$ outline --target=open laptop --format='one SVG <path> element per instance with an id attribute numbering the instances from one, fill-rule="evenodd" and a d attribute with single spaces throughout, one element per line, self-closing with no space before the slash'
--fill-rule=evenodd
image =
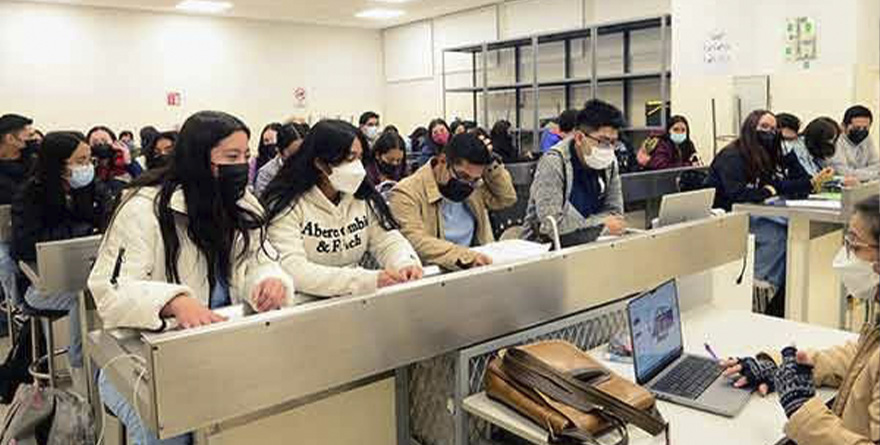
<path id="1" fill-rule="evenodd" d="M 633 349 L 633 359 L 637 383 L 645 387 L 662 400 L 733 418 L 745 406 L 751 395 L 750 391 L 735 388 L 729 380 L 721 375 L 722 369 L 713 359 L 684 353 L 681 322 L 676 282 L 671 280 L 629 302 L 627 309 Z"/>
<path id="2" fill-rule="evenodd" d="M 662 197 L 657 227 L 663 227 L 675 224 L 707 218 L 711 215 L 711 211 L 715 196 L 715 188 L 708 188 L 693 191 L 666 195 Z"/>

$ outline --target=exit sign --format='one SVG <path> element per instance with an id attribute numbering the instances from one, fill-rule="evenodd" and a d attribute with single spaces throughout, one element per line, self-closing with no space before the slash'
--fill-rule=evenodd
<path id="1" fill-rule="evenodd" d="M 181 106 L 182 102 L 182 94 L 179 92 L 168 92 L 166 96 L 166 105 L 173 107 L 177 107 Z"/>

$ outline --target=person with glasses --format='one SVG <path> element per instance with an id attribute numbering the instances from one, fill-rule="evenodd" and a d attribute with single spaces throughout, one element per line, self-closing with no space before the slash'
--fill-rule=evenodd
<path id="1" fill-rule="evenodd" d="M 390 193 L 389 202 L 394 217 L 399 221 L 403 235 L 408 239 L 425 264 L 437 265 L 446 270 L 458 270 L 491 264 L 490 258 L 475 251 L 470 248 L 494 242 L 494 238 L 488 212 L 505 209 L 515 204 L 517 197 L 510 174 L 492 152 L 491 140 L 468 132 L 453 137 L 440 153 L 409 177 L 402 180 Z"/>
<path id="2" fill-rule="evenodd" d="M 577 125 L 573 132 L 544 155 L 539 162 L 531 188 L 525 221 L 524 238 L 535 241 L 553 239 L 553 227 L 550 216 L 556 223 L 561 238 L 588 228 L 601 227 L 603 232 L 610 235 L 620 235 L 625 231 L 624 206 L 619 168 L 616 160 L 615 149 L 620 143 L 618 130 L 625 125 L 622 113 L 614 106 L 598 100 L 590 100 L 577 114 Z"/>
<path id="3" fill-rule="evenodd" d="M 725 375 L 731 377 L 735 386 L 758 391 L 762 396 L 777 391 L 779 402 L 789 420 L 785 427 L 785 435 L 798 445 L 880 444 L 880 315 L 864 325 L 857 341 L 821 351 L 799 351 L 794 347 L 788 347 L 779 353 L 761 353 L 754 357 L 731 358 L 721 362 Z M 880 299 L 877 288 L 880 283 L 880 196 L 876 195 L 856 204 L 856 212 L 851 218 L 844 245 L 833 262 L 833 267 L 850 295 L 876 304 Z M 838 394 L 830 407 L 816 396 L 816 387 L 838 388 Z"/>

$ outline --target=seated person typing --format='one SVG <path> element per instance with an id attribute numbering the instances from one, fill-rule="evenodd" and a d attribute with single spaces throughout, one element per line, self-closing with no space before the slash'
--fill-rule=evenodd
<path id="1" fill-rule="evenodd" d="M 124 328 L 159 330 L 166 326 L 165 318 L 173 318 L 185 330 L 225 320 L 211 310 L 242 302 L 260 312 L 281 308 L 293 300 L 293 281 L 274 260 L 276 253 L 265 237 L 263 211 L 257 199 L 247 191 L 248 173 L 247 161 L 249 130 L 239 119 L 221 112 L 199 112 L 187 119 L 180 131 L 169 168 L 149 171 L 126 190 L 109 226 L 88 282 L 105 329 Z M 133 443 L 190 443 L 188 434 L 161 442 L 148 431 L 135 411 L 102 374 L 98 377 L 101 400 L 123 423 Z"/>
<path id="2" fill-rule="evenodd" d="M 612 105 L 596 100 L 590 100 L 578 114 L 577 126 L 572 135 L 564 139 L 551 149 L 539 162 L 532 185 L 525 219 L 524 238 L 536 241 L 545 241 L 552 238 L 553 232 L 549 217 L 554 217 L 561 238 L 572 235 L 589 228 L 598 228 L 611 235 L 621 235 L 625 229 L 623 197 L 620 176 L 614 149 L 619 143 L 619 130 L 624 124 L 622 113 Z"/>
<path id="3" fill-rule="evenodd" d="M 324 120 L 310 130 L 298 152 L 287 161 L 265 191 L 263 199 L 267 209 L 269 225 L 269 239 L 278 250 L 284 270 L 295 278 L 299 291 L 311 295 L 325 297 L 370 294 L 379 288 L 421 278 L 422 274 L 421 264 L 414 250 L 402 235 L 384 200 L 367 178 L 362 158 L 368 140 L 351 124 L 336 120 Z M 384 270 L 378 271 L 358 267 L 368 253 Z"/>
<path id="4" fill-rule="evenodd" d="M 92 162 L 91 150 L 83 134 L 72 132 L 54 132 L 47 135 L 38 154 L 33 176 L 28 180 L 13 202 L 12 214 L 13 230 L 12 254 L 17 261 L 36 262 L 36 243 L 65 240 L 93 235 L 100 232 L 105 226 L 111 199 L 103 183 L 95 178 L 95 168 Z M 69 311 L 70 345 L 68 356 L 76 389 L 82 391 L 84 387 L 82 344 L 79 325 L 78 292 L 45 295 L 32 285 L 26 291 L 25 300 L 31 307 L 42 310 Z"/>
<path id="5" fill-rule="evenodd" d="M 800 445 L 874 445 L 880 442 L 880 317 L 865 323 L 858 341 L 822 351 L 799 351 L 794 347 L 787 347 L 782 352 L 722 361 L 726 375 L 734 377 L 734 386 L 756 388 L 762 396 L 775 391 L 788 419 L 785 429 L 786 436 Z M 877 301 L 880 278 L 880 258 L 877 253 L 880 242 L 880 196 L 875 195 L 856 205 L 856 214 L 852 217 L 844 246 L 835 258 L 834 266 L 850 295 L 868 301 Z M 816 395 L 816 386 L 826 386 L 840 389 L 830 409 Z M 835 291 L 829 298 L 841 298 Z"/>
<path id="6" fill-rule="evenodd" d="M 409 177 L 401 181 L 391 192 L 389 200 L 393 215 L 401 223 L 401 231 L 417 251 L 423 262 L 436 265 L 448 270 L 456 270 L 491 264 L 490 258 L 475 251 L 470 248 L 494 242 L 488 211 L 499 210 L 512 206 L 516 201 L 516 194 L 509 172 L 492 156 L 490 140 L 470 133 L 464 133 L 453 137 L 440 153 Z"/>

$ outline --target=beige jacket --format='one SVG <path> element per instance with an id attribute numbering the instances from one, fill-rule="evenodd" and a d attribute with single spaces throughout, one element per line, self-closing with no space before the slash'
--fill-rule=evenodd
<path id="1" fill-rule="evenodd" d="M 281 256 L 281 266 L 296 280 L 298 291 L 309 295 L 327 297 L 347 295 L 361 295 L 373 293 L 377 290 L 377 281 L 380 271 L 358 267 L 362 259 L 368 252 L 384 268 L 399 269 L 411 266 L 422 266 L 416 253 L 404 237 L 396 230 L 385 230 L 365 201 L 343 193 L 338 205 L 333 204 L 317 187 L 313 187 L 286 211 L 277 216 L 271 223 L 269 229 L 269 239 Z"/>
<path id="2" fill-rule="evenodd" d="M 432 169 L 432 163 L 428 162 L 411 176 L 401 181 L 390 193 L 389 202 L 393 214 L 401 226 L 401 231 L 413 246 L 425 264 L 436 264 L 447 270 L 457 270 L 474 262 L 477 253 L 468 248 L 460 246 L 446 240 L 440 211 L 443 197 L 439 190 Z M 499 210 L 510 207 L 516 203 L 517 198 L 510 173 L 499 163 L 492 163 L 483 175 L 484 183 L 465 201 L 476 220 L 475 235 L 475 245 L 484 245 L 494 241 L 488 210 Z"/>
<path id="3" fill-rule="evenodd" d="M 814 380 L 817 386 L 833 387 L 840 389 L 831 410 L 818 398 L 814 398 L 801 407 L 789 420 L 785 428 L 785 434 L 799 445 L 874 445 L 880 441 L 880 323 L 872 325 L 868 323 L 863 330 L 858 341 L 828 350 L 809 352 L 814 364 Z M 773 359 L 780 361 L 782 355 L 776 354 Z"/>
<path id="4" fill-rule="evenodd" d="M 177 232 L 180 243 L 178 266 L 181 284 L 173 284 L 166 281 L 164 250 L 158 219 L 154 211 L 154 199 L 159 190 L 155 186 L 141 189 L 123 204 L 116 215 L 102 242 L 95 264 L 88 280 L 88 286 L 93 295 L 100 315 L 107 329 L 119 327 L 157 330 L 164 326 L 159 313 L 169 301 L 180 294 L 196 298 L 207 307 L 210 300 L 210 287 L 206 260 L 186 234 L 186 206 L 183 193 L 180 189 L 172 195 L 170 206 L 177 215 Z M 268 241 L 261 250 L 259 243 L 259 233 L 252 233 L 249 253 L 234 265 L 229 290 L 233 304 L 250 303 L 250 291 L 263 281 L 270 278 L 280 279 L 287 288 L 289 305 L 293 300 L 293 281 L 275 260 L 277 255 Z M 116 286 L 110 284 L 120 247 L 125 249 L 124 259 Z M 256 198 L 249 193 L 238 204 L 261 213 L 262 208 Z"/>

